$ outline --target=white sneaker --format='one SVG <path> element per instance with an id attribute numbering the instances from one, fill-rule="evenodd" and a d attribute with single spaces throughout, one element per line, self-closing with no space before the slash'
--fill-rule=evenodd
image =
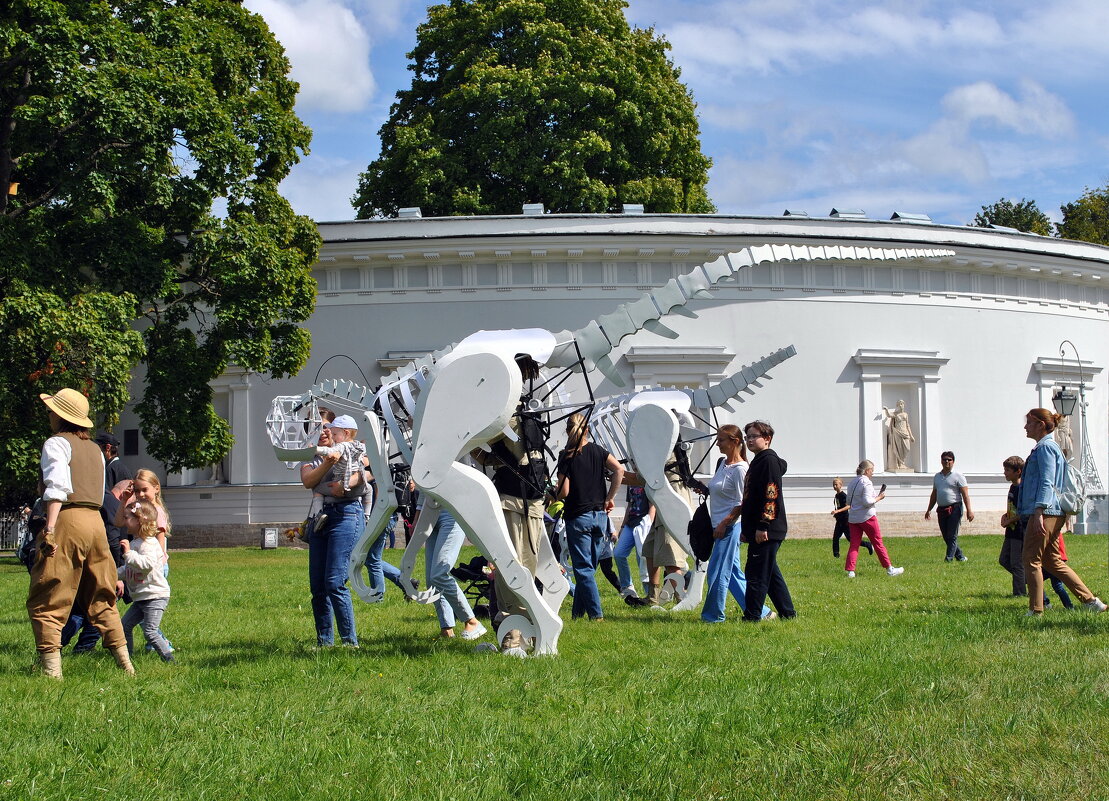
<path id="1" fill-rule="evenodd" d="M 523 647 L 511 647 L 511 648 L 507 648 L 502 651 L 502 655 L 511 657 L 522 658 L 527 658 L 527 653 Z"/>
<path id="2" fill-rule="evenodd" d="M 852 570 L 853 571 L 847 571 L 847 577 L 850 578 L 854 578 L 856 577 L 856 573 Z"/>
<path id="3" fill-rule="evenodd" d="M 467 630 L 463 630 L 460 635 L 461 639 L 469 641 L 476 640 L 488 632 L 485 626 L 479 622 L 477 626 L 473 629 L 468 631 Z"/>
<path id="4" fill-rule="evenodd" d="M 1083 604 L 1084 608 L 1088 611 L 1099 613 L 1106 611 L 1107 605 L 1098 598 L 1096 597 L 1090 601 Z"/>
<path id="5" fill-rule="evenodd" d="M 894 567 L 892 566 L 886 570 L 889 576 L 895 576 L 900 575 L 904 573 L 904 567 Z"/>
<path id="6" fill-rule="evenodd" d="M 620 595 L 622 598 L 631 597 L 638 597 L 638 596 L 634 587 L 629 584 L 620 590 Z"/>

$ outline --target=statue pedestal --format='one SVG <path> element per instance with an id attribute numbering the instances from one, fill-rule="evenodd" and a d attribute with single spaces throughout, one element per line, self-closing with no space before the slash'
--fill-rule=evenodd
<path id="1" fill-rule="evenodd" d="M 888 466 L 884 472 L 891 473 L 914 473 L 916 472 L 913 468 L 906 466 L 902 467 L 890 468 Z"/>

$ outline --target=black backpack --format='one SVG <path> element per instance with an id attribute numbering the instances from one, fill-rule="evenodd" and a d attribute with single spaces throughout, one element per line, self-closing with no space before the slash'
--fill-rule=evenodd
<path id="1" fill-rule="evenodd" d="M 550 489 L 551 475 L 546 455 L 549 451 L 546 444 L 547 436 L 546 428 L 537 416 L 525 413 L 519 413 L 521 440 L 527 459 L 521 466 L 502 439 L 492 446 L 493 454 L 501 465 L 495 472 L 493 482 L 499 493 L 529 500 L 534 500 L 544 497 Z"/>
<path id="2" fill-rule="evenodd" d="M 694 512 L 687 529 L 690 545 L 695 557 L 702 562 L 709 561 L 715 540 L 713 536 L 713 529 L 707 503 L 703 499 Z"/>

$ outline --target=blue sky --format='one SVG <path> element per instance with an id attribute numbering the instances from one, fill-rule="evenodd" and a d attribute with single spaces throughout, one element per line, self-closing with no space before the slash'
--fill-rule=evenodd
<path id="1" fill-rule="evenodd" d="M 888 218 L 894 211 L 929 214 L 937 222 L 964 224 L 984 205 L 1003 197 L 1033 199 L 1055 221 L 1061 204 L 1109 181 L 1109 45 L 1109 3 L 1104 0 L 845 2 L 838 0 L 632 0 L 625 14 L 634 26 L 653 27 L 672 44 L 671 56 L 698 104 L 704 152 L 714 160 L 708 191 L 721 213 L 779 215 L 786 207 L 824 216 L 832 207 L 864 209 L 871 218 Z M 287 50 L 301 88 L 296 111 L 315 130 L 312 150 L 281 187 L 297 211 L 322 221 L 350 219 L 357 176 L 380 151 L 378 131 L 398 90 L 410 84 L 407 57 L 429 4 L 415 0 L 246 0 L 245 5 L 264 16 Z"/>

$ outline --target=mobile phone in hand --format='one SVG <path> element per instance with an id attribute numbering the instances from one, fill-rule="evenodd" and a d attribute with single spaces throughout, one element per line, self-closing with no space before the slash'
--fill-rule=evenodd
<path id="1" fill-rule="evenodd" d="M 884 493 L 886 491 L 887 485 L 883 483 L 880 488 L 880 493 Z"/>

